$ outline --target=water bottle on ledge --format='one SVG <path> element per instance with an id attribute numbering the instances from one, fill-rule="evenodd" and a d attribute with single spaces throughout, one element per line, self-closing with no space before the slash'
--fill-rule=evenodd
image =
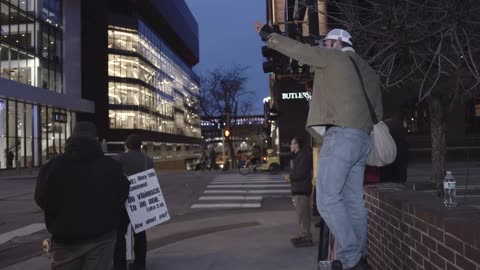
<path id="1" fill-rule="evenodd" d="M 451 171 L 447 171 L 443 182 L 444 190 L 444 205 L 449 208 L 457 206 L 456 195 L 456 181 Z"/>

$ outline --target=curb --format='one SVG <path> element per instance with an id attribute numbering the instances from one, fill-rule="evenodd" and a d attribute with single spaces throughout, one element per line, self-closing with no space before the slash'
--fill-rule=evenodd
<path id="1" fill-rule="evenodd" d="M 0 176 L 0 180 L 21 180 L 32 179 L 36 179 L 38 175 L 22 175 L 20 176 Z"/>
<path id="2" fill-rule="evenodd" d="M 201 236 L 232 230 L 244 228 L 248 227 L 252 227 L 262 225 L 256 221 L 248 222 L 239 223 L 208 227 L 199 229 L 186 231 L 177 233 L 163 237 L 162 237 L 148 241 L 149 249 L 150 251 L 156 249 L 178 242 Z"/>

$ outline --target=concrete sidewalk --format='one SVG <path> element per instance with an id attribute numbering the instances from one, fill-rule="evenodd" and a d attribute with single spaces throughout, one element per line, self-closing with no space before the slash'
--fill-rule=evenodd
<path id="1" fill-rule="evenodd" d="M 32 169 L 22 168 L 18 171 L 15 169 L 4 169 L 0 170 L 0 180 L 14 180 L 31 179 L 36 178 L 38 174 L 39 170 L 39 168 L 34 168 Z"/>
<path id="2" fill-rule="evenodd" d="M 296 234 L 297 227 L 295 213 L 291 211 L 281 211 L 259 212 L 248 214 L 242 214 L 195 220 L 191 221 L 173 222 L 155 227 L 147 232 L 149 251 L 147 257 L 147 269 L 200 270 L 231 270 L 242 269 L 261 270 L 280 269 L 285 270 L 316 269 L 316 261 L 318 234 L 318 230 L 312 226 L 315 244 L 313 247 L 296 248 L 292 246 L 289 239 Z M 27 269 L 36 270 L 49 270 L 49 260 L 43 256 L 39 256 L 3 269 L 12 270 Z"/>

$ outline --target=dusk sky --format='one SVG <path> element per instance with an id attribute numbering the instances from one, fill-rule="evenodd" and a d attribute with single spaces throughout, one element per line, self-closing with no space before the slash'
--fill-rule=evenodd
<path id="1" fill-rule="evenodd" d="M 263 98 L 269 96 L 268 87 L 268 76 L 262 72 L 262 63 L 265 61 L 261 54 L 261 48 L 264 44 L 254 29 L 253 24 L 255 20 L 265 21 L 266 13 L 265 1 L 253 0 L 231 1 L 233 0 L 186 0 L 199 26 L 200 58 L 200 62 L 194 69 L 199 75 L 217 67 L 229 67 L 236 64 L 250 67 L 247 72 L 248 80 L 247 88 L 255 93 L 254 107 L 255 111 L 253 113 L 263 114 L 263 109 L 262 104 Z"/>

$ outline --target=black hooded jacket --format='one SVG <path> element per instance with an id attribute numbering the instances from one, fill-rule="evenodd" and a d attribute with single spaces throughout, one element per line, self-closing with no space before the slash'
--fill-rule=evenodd
<path id="1" fill-rule="evenodd" d="M 94 239 L 104 234 L 114 231 L 119 223 L 119 218 L 129 191 L 129 183 L 122 171 L 121 164 L 109 157 L 104 156 L 100 144 L 94 139 L 87 137 L 80 136 L 68 138 L 65 148 L 65 153 L 51 160 L 40 169 L 35 194 L 35 201 L 44 211 L 46 225 L 48 230 L 52 235 L 53 241 L 60 243 L 76 243 Z"/>
<path id="2" fill-rule="evenodd" d="M 292 195 L 310 195 L 312 191 L 313 164 L 312 152 L 310 148 L 304 147 L 298 152 L 294 155 L 293 164 L 293 168 L 289 176 L 291 183 L 291 187 Z"/>

